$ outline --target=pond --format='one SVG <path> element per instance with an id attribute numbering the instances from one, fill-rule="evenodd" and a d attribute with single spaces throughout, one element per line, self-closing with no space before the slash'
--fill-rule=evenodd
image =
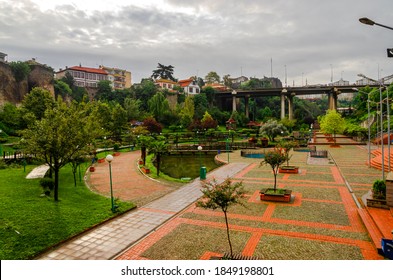
<path id="1" fill-rule="evenodd" d="M 261 159 L 265 157 L 265 151 L 262 152 L 262 151 L 259 152 L 257 151 L 241 150 L 241 156 L 243 157 L 250 158 L 254 158 Z"/>
<path id="2" fill-rule="evenodd" d="M 199 177 L 200 168 L 200 164 L 206 167 L 208 173 L 209 172 L 218 167 L 214 160 L 215 154 L 207 155 L 203 154 L 199 156 L 197 155 L 166 155 L 162 156 L 161 163 L 161 171 L 171 177 L 180 179 L 189 177 L 190 178 L 195 178 Z"/>

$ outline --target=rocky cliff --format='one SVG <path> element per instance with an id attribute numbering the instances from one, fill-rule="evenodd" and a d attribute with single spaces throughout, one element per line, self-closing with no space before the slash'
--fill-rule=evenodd
<path id="1" fill-rule="evenodd" d="M 31 71 L 27 78 L 20 82 L 16 82 L 10 66 L 5 62 L 0 62 L 0 107 L 7 102 L 15 104 L 20 104 L 27 93 L 34 87 L 40 87 L 44 88 L 48 90 L 54 95 L 53 79 L 53 70 L 49 67 L 38 63 L 33 60 L 27 62 L 31 69 Z"/>

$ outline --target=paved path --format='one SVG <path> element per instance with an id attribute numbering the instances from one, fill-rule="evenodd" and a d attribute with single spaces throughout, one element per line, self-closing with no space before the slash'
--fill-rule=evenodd
<path id="1" fill-rule="evenodd" d="M 32 179 L 43 178 L 49 169 L 49 166 L 46 164 L 42 165 L 41 165 L 33 169 L 26 177 L 26 179 Z"/>
<path id="2" fill-rule="evenodd" d="M 195 179 L 194 181 L 148 204 L 143 207 L 127 213 L 104 224 L 74 239 L 55 249 L 40 256 L 38 259 L 49 260 L 86 260 L 97 259 L 104 260 L 111 259 L 128 247 L 158 227 L 197 200 L 201 195 L 200 189 L 201 183 L 199 179 Z M 246 167 L 248 163 L 233 163 L 221 167 L 208 174 L 207 180 L 215 179 L 219 182 L 224 181 L 227 177 L 231 177 Z M 127 173 L 122 176 L 128 176 L 131 174 Z M 134 177 L 139 174 L 133 174 Z"/>

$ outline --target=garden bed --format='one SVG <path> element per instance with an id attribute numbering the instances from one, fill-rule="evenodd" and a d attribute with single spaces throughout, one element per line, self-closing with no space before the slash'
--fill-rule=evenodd
<path id="1" fill-rule="evenodd" d="M 299 167 L 295 166 L 283 166 L 279 168 L 279 173 L 294 174 L 298 174 L 299 172 Z"/>
<path id="2" fill-rule="evenodd" d="M 263 201 L 267 201 L 286 202 L 290 202 L 292 190 L 284 189 L 276 189 L 276 191 L 273 190 L 275 189 L 269 188 L 267 189 L 262 189 L 260 192 L 260 199 Z"/>

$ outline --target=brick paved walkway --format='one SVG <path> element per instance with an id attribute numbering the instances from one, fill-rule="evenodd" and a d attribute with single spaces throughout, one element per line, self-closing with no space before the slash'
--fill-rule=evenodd
<path id="1" fill-rule="evenodd" d="M 75 238 L 55 249 L 40 256 L 38 259 L 49 260 L 88 260 L 97 259 L 104 260 L 111 259 L 125 249 L 158 227 L 198 199 L 201 195 L 200 188 L 200 180 L 198 179 L 140 208 L 122 215 L 91 230 L 82 235 Z M 135 192 L 125 190 L 128 188 L 133 188 L 134 184 L 139 185 L 143 185 L 147 193 L 151 191 L 151 184 L 153 184 L 153 189 L 161 187 L 157 183 L 153 183 L 138 172 L 125 167 L 124 165 L 133 166 L 133 161 L 123 162 L 121 166 L 114 164 L 121 161 L 117 158 L 113 161 L 113 173 L 122 178 L 113 182 L 115 194 L 121 196 L 126 194 L 139 196 L 139 191 Z M 247 165 L 243 163 L 234 163 L 219 168 L 208 174 L 207 179 L 215 178 L 219 182 L 223 181 L 228 177 L 232 177 Z M 95 173 L 91 176 L 94 183 L 95 176 L 100 177 L 103 175 Z M 99 190 L 101 186 L 95 183 L 95 189 Z M 107 166 L 101 171 L 108 170 Z M 122 158 L 126 158 L 125 154 Z"/>
<path id="2" fill-rule="evenodd" d="M 370 188 L 372 182 L 380 176 L 379 171 L 368 168 L 366 164 L 367 154 L 362 146 L 344 146 L 340 148 L 328 148 L 331 158 L 327 161 L 318 163 L 307 160 L 307 153 L 294 152 L 290 164 L 300 166 L 300 174 L 278 174 L 278 187 L 292 189 L 294 196 L 290 204 L 262 202 L 259 198 L 259 190 L 264 187 L 270 187 L 273 181 L 273 176 L 269 167 L 259 167 L 259 159 L 248 159 L 240 157 L 240 151 L 230 154 L 230 164 L 222 167 L 208 175 L 208 180 L 215 177 L 219 182 L 230 176 L 235 181 L 243 181 L 247 191 L 246 208 L 236 207 L 230 209 L 229 216 L 230 226 L 235 252 L 264 259 L 382 259 L 376 249 L 381 236 L 386 236 L 393 227 L 393 222 L 386 212 L 381 213 L 372 209 L 358 208 L 360 199 Z M 56 249 L 41 256 L 41 259 L 208 259 L 212 256 L 219 256 L 228 251 L 225 234 L 225 225 L 222 212 L 196 208 L 194 202 L 201 196 L 199 178 L 182 187 L 161 184 L 146 178 L 136 169 L 136 160 L 140 153 L 135 152 L 122 155 L 114 160 L 112 167 L 116 180 L 113 185 L 115 196 L 122 199 L 139 201 L 142 206 L 137 209 L 112 220 L 68 242 Z M 108 167 L 106 162 L 97 166 L 96 171 L 90 178 L 91 188 L 108 196 Z M 147 204 L 143 198 L 157 193 L 166 195 Z M 221 154 L 222 160 L 227 161 L 227 154 Z M 378 222 L 372 217 L 376 215 L 380 218 Z"/>
<path id="3" fill-rule="evenodd" d="M 250 164 L 233 178 L 237 181 L 243 181 L 247 190 L 247 208 L 235 207 L 228 212 L 231 232 L 235 237 L 233 242 L 238 254 L 265 259 L 383 259 L 377 252 L 376 247 L 380 241 L 373 231 L 373 220 L 365 209 L 359 209 L 355 201 L 359 200 L 354 193 L 360 196 L 369 190 L 372 182 L 378 177 L 379 172 L 366 166 L 365 161 L 367 155 L 361 147 L 355 145 L 341 148 L 328 148 L 333 162 L 314 165 L 307 165 L 307 153 L 294 152 L 290 163 L 301 167 L 301 174 L 279 174 L 278 183 L 280 188 L 288 188 L 293 190 L 294 198 L 290 204 L 262 202 L 259 198 L 259 189 L 270 185 L 273 179 L 270 169 L 259 167 L 259 160 L 241 158 L 238 152 L 231 154 L 231 161 L 246 161 Z M 228 251 L 225 235 L 225 225 L 222 212 L 201 209 L 191 205 L 178 216 L 166 223 L 155 232 L 119 255 L 116 259 L 208 259 L 212 256 L 219 256 Z M 198 240 L 198 247 L 191 241 Z M 393 222 L 385 226 L 393 228 Z M 236 239 L 238 233 L 242 238 Z M 210 232 L 210 238 L 205 236 Z M 334 165 L 335 160 L 339 166 Z M 226 155 L 221 155 L 223 160 Z"/>

